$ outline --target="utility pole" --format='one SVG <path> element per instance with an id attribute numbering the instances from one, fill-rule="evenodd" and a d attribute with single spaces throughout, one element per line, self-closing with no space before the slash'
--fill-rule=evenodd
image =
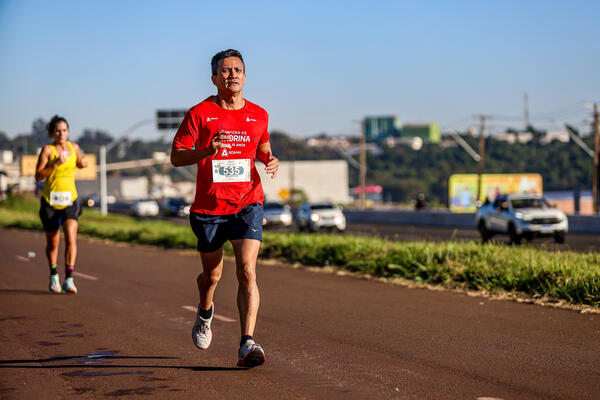
<path id="1" fill-rule="evenodd" d="M 485 136 L 484 138 L 485 123 L 486 119 L 492 118 L 491 116 L 481 115 L 475 115 L 474 118 L 478 118 L 480 122 L 479 141 L 479 145 L 478 152 L 480 158 L 478 164 L 478 171 L 477 192 L 477 196 L 476 201 L 480 201 L 482 194 L 483 187 L 482 182 L 482 176 L 484 167 L 485 149 Z"/>
<path id="2" fill-rule="evenodd" d="M 528 130 L 530 126 L 529 117 L 529 100 L 528 95 L 525 91 L 524 96 L 524 113 L 525 131 L 527 131 Z"/>
<path id="3" fill-rule="evenodd" d="M 592 191 L 593 201 L 594 213 L 598 214 L 600 211 L 599 187 L 600 183 L 600 147 L 599 116 L 598 103 L 594 103 L 594 144 L 593 175 L 592 173 L 593 181 Z"/>
<path id="4" fill-rule="evenodd" d="M 361 124 L 360 152 L 360 172 L 359 176 L 360 192 L 360 208 L 365 210 L 366 206 L 366 173 L 367 169 L 366 160 L 366 126 L 364 118 Z"/>

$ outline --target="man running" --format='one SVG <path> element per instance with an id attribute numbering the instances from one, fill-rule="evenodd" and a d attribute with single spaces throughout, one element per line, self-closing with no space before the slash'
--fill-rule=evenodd
<path id="1" fill-rule="evenodd" d="M 196 195 L 190 210 L 190 224 L 198 240 L 197 248 L 200 253 L 203 271 L 197 278 L 200 300 L 192 337 L 195 345 L 201 349 L 208 349 L 212 339 L 211 322 L 214 315 L 213 296 L 223 270 L 223 245 L 228 240 L 232 243 L 236 262 L 236 274 L 238 281 L 237 303 L 240 317 L 241 337 L 237 366 L 256 367 L 265 362 L 265 352 L 254 340 L 253 336 L 259 304 L 259 293 L 256 281 L 256 265 L 262 234 L 263 209 L 262 205 L 264 196 L 260 178 L 255 166 L 255 158 L 265 164 L 267 173 L 276 176 L 279 164 L 278 159 L 272 156 L 268 132 L 268 114 L 264 109 L 244 99 L 242 93 L 246 78 L 244 61 L 239 51 L 230 49 L 218 53 L 211 59 L 212 81 L 217 89 L 217 95 L 209 97 L 188 111 L 174 138 L 171 151 L 171 162 L 176 167 L 197 164 Z"/>

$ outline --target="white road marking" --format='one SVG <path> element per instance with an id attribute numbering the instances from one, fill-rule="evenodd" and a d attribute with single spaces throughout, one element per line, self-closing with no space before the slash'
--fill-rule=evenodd
<path id="1" fill-rule="evenodd" d="M 505 400 L 501 398 L 491 397 L 477 397 L 476 400 Z"/>
<path id="2" fill-rule="evenodd" d="M 93 281 L 95 281 L 99 280 L 99 278 L 89 275 L 78 272 L 73 272 L 73 275 L 81 278 Z"/>
<path id="3" fill-rule="evenodd" d="M 25 262 L 29 262 L 32 260 L 29 258 L 18 255 L 16 257 L 18 261 Z"/>
<path id="4" fill-rule="evenodd" d="M 226 322 L 237 322 L 237 320 L 224 316 L 214 313 L 214 319 L 221 320 L 219 321 Z M 197 311 L 197 307 L 189 306 L 182 306 L 183 309 L 194 312 L 195 314 Z"/>

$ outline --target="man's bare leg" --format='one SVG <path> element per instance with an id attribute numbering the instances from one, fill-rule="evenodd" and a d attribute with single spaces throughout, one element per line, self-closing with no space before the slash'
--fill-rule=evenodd
<path id="1" fill-rule="evenodd" d="M 192 338 L 195 345 L 201 349 L 208 349 L 212 340 L 211 322 L 214 314 L 214 309 L 210 310 L 213 301 L 214 293 L 222 274 L 223 262 L 223 247 L 214 252 L 206 253 L 201 253 L 203 271 L 197 278 L 197 284 L 199 291 L 199 298 L 200 302 L 194 326 L 192 330 Z"/>
<path id="2" fill-rule="evenodd" d="M 237 301 L 240 318 L 240 322 L 241 334 L 252 336 L 254 331 L 260 300 L 259 292 L 256 280 L 256 264 L 260 245 L 260 241 L 252 239 L 240 239 L 232 241 L 236 262 L 236 273 L 238 281 L 238 286 Z"/>
<path id="3" fill-rule="evenodd" d="M 264 364 L 266 360 L 264 349 L 253 340 L 253 335 L 260 301 L 259 292 L 256 280 L 256 265 L 258 253 L 260 246 L 260 241 L 253 239 L 241 239 L 237 240 L 232 240 L 236 261 L 236 273 L 238 281 L 238 292 L 237 299 L 240 318 L 241 337 L 240 346 L 238 353 L 238 366 L 250 368 Z"/>
<path id="4" fill-rule="evenodd" d="M 209 310 L 213 301 L 214 293 L 222 274 L 223 266 L 223 246 L 220 249 L 214 252 L 206 253 L 200 253 L 202 262 L 203 272 L 198 275 L 197 280 L 197 285 L 199 290 L 200 308 L 207 311 Z"/>

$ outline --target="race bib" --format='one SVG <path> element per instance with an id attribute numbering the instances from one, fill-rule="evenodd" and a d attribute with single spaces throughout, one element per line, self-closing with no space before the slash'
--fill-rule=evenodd
<path id="1" fill-rule="evenodd" d="M 72 192 L 61 192 L 51 191 L 50 196 L 50 205 L 53 206 L 69 206 L 73 205 Z"/>
<path id="2" fill-rule="evenodd" d="M 217 183 L 220 182 L 248 182 L 251 180 L 250 167 L 250 159 L 227 159 L 225 160 L 212 160 L 213 182 Z"/>

